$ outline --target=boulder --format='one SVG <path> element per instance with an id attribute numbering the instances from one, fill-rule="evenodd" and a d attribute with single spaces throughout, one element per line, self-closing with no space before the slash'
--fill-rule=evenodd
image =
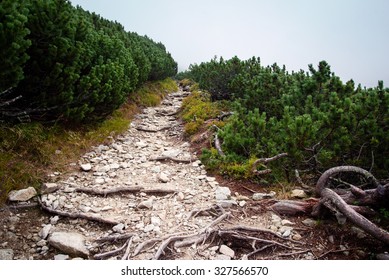
<path id="1" fill-rule="evenodd" d="M 85 245 L 85 240 L 84 236 L 78 233 L 74 232 L 54 232 L 49 236 L 48 241 L 50 245 L 56 248 L 60 251 L 73 257 L 81 257 L 86 258 L 89 256 L 89 252 Z"/>
<path id="2" fill-rule="evenodd" d="M 19 190 L 11 191 L 8 196 L 8 199 L 11 201 L 27 201 L 32 198 L 36 196 L 37 194 L 36 190 L 32 187 L 27 187 L 29 188 Z"/>

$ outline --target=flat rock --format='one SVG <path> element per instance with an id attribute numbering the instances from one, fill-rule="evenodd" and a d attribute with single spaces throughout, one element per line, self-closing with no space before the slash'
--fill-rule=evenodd
<path id="1" fill-rule="evenodd" d="M 170 157 L 174 158 L 178 156 L 178 155 L 182 153 L 182 151 L 178 149 L 172 149 L 170 150 L 169 150 L 162 152 L 161 157 Z"/>
<path id="2" fill-rule="evenodd" d="M 88 258 L 89 252 L 85 245 L 85 240 L 84 236 L 78 233 L 74 232 L 53 232 L 48 239 L 49 244 L 62 252 L 75 257 L 79 257 Z"/>
<path id="3" fill-rule="evenodd" d="M 36 190 L 32 187 L 29 187 L 25 189 L 11 191 L 8 196 L 8 199 L 11 201 L 27 201 L 32 198 L 36 196 L 37 194 Z"/>
<path id="4" fill-rule="evenodd" d="M 220 186 L 216 188 L 215 192 L 215 196 L 216 200 L 222 201 L 223 200 L 229 200 L 231 196 L 231 192 L 229 188 L 227 187 L 220 187 Z"/>
<path id="5" fill-rule="evenodd" d="M 47 224 L 49 225 L 45 225 L 41 230 L 39 233 L 39 235 L 42 239 L 46 239 L 49 234 L 51 229 L 52 229 L 52 224 Z"/>
<path id="6" fill-rule="evenodd" d="M 153 207 L 153 201 L 152 199 L 148 199 L 150 200 L 143 201 L 138 204 L 138 208 L 143 209 L 152 209 Z"/>
<path id="7" fill-rule="evenodd" d="M 231 257 L 229 258 L 233 258 L 235 255 L 235 251 L 233 250 L 229 247 L 225 245 L 221 245 L 219 251 L 221 254 Z"/>
<path id="8" fill-rule="evenodd" d="M 47 194 L 55 192 L 61 188 L 58 184 L 54 183 L 45 183 L 43 184 L 42 185 L 40 191 L 41 194 Z"/>
<path id="9" fill-rule="evenodd" d="M 70 258 L 70 256 L 68 255 L 62 254 L 58 254 L 54 256 L 54 260 L 69 260 Z"/>
<path id="10" fill-rule="evenodd" d="M 13 260 L 14 252 L 12 249 L 0 249 L 0 260 Z"/>

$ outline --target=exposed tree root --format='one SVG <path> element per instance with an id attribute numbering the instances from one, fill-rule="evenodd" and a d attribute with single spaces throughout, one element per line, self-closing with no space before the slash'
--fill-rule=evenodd
<path id="1" fill-rule="evenodd" d="M 133 232 L 128 234 L 119 234 L 103 237 L 100 238 L 95 241 L 100 243 L 104 242 L 114 242 L 119 241 L 124 239 L 128 239 L 134 236 Z"/>
<path id="2" fill-rule="evenodd" d="M 339 211 L 353 223 L 374 237 L 378 239 L 387 244 L 389 244 L 389 232 L 386 231 L 380 228 L 366 218 L 359 214 L 349 205 L 337 194 L 332 190 L 326 188 L 321 191 L 322 198 L 320 203 L 324 204 L 327 208 L 334 208 Z"/>
<path id="3" fill-rule="evenodd" d="M 162 157 L 151 158 L 148 160 L 153 161 L 162 161 L 169 160 L 180 163 L 190 163 L 197 160 L 196 158 L 186 159 L 182 159 L 166 156 L 160 156 Z"/>
<path id="4" fill-rule="evenodd" d="M 107 224 L 112 225 L 116 225 L 120 223 L 119 221 L 102 217 L 97 215 L 78 213 L 71 213 L 58 210 L 50 208 L 43 204 L 40 198 L 41 197 L 38 197 L 38 201 L 42 209 L 50 213 L 57 215 L 74 219 L 85 219 L 91 221 Z"/>
<path id="5" fill-rule="evenodd" d="M 100 190 L 98 189 L 80 187 L 76 187 L 74 191 L 76 192 L 80 192 L 95 195 L 107 196 L 108 195 L 126 192 L 129 193 L 133 193 L 142 192 L 150 194 L 151 193 L 171 194 L 176 192 L 177 191 L 172 189 L 158 188 L 154 188 L 132 187 L 120 187 L 109 189 Z"/>
<path id="6" fill-rule="evenodd" d="M 171 126 L 166 126 L 161 128 L 155 129 L 145 127 L 141 126 L 139 126 L 135 128 L 139 131 L 154 133 L 166 130 L 171 128 Z"/>

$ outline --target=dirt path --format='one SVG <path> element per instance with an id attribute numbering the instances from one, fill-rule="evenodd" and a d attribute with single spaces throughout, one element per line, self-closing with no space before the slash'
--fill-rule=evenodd
<path id="1" fill-rule="evenodd" d="M 230 189 L 219 185 L 215 178 L 209 177 L 201 163 L 190 149 L 190 143 L 183 141 L 181 124 L 176 114 L 186 93 L 181 91 L 169 95 L 158 107 L 144 109 L 142 114 L 137 115 L 127 132 L 109 145 L 96 146 L 79 160 L 80 169 L 55 184 L 51 184 L 47 194 L 42 195 L 42 205 L 53 213 L 44 215 L 38 210 L 0 211 L 1 224 L 0 231 L 0 254 L 12 254 L 14 259 L 65 259 L 77 257 L 88 258 L 110 258 L 153 259 L 158 253 L 160 258 L 179 259 L 241 259 L 265 251 L 264 258 L 289 258 L 314 259 L 326 252 L 336 249 L 349 254 L 348 247 L 340 247 L 334 239 L 322 239 L 320 229 L 312 232 L 317 223 L 304 217 L 287 220 L 265 210 L 262 205 L 236 193 L 231 194 Z M 173 249 L 172 243 L 163 244 L 170 236 L 194 236 L 185 240 L 189 246 L 177 246 Z M 258 231 L 242 230 L 235 227 L 241 225 L 264 230 Z M 364 252 L 353 251 L 356 256 Z M 195 242 L 200 235 L 202 242 Z M 68 218 L 63 215 L 73 216 Z"/>

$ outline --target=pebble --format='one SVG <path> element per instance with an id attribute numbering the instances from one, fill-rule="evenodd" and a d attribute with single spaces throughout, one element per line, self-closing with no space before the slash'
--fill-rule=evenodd
<path id="1" fill-rule="evenodd" d="M 295 189 L 291 191 L 291 197 L 294 198 L 300 198 L 300 199 L 308 197 L 307 196 L 307 195 L 304 190 L 296 189 Z"/>
<path id="2" fill-rule="evenodd" d="M 315 220 L 308 218 L 302 221 L 302 223 L 306 226 L 311 227 L 315 227 L 317 223 Z"/>
<path id="3" fill-rule="evenodd" d="M 153 224 L 148 224 L 148 225 L 144 227 L 143 231 L 146 233 L 153 231 L 155 227 Z"/>
<path id="4" fill-rule="evenodd" d="M 256 201 L 266 199 L 272 198 L 277 194 L 273 191 L 272 191 L 268 193 L 255 193 L 252 195 L 252 199 Z"/>
<path id="5" fill-rule="evenodd" d="M 89 163 L 85 164 L 81 164 L 80 166 L 83 171 L 87 172 L 91 170 L 92 169 L 92 165 Z"/>
<path id="6" fill-rule="evenodd" d="M 39 237 L 41 237 L 41 239 L 46 239 L 49 234 L 49 233 L 52 228 L 52 224 L 47 224 L 49 225 L 45 225 L 41 230 L 39 233 Z"/>
<path id="7" fill-rule="evenodd" d="M 160 173 L 158 178 L 162 183 L 166 183 L 170 181 L 170 178 L 166 175 L 168 174 L 166 174 L 162 172 L 163 173 Z"/>

